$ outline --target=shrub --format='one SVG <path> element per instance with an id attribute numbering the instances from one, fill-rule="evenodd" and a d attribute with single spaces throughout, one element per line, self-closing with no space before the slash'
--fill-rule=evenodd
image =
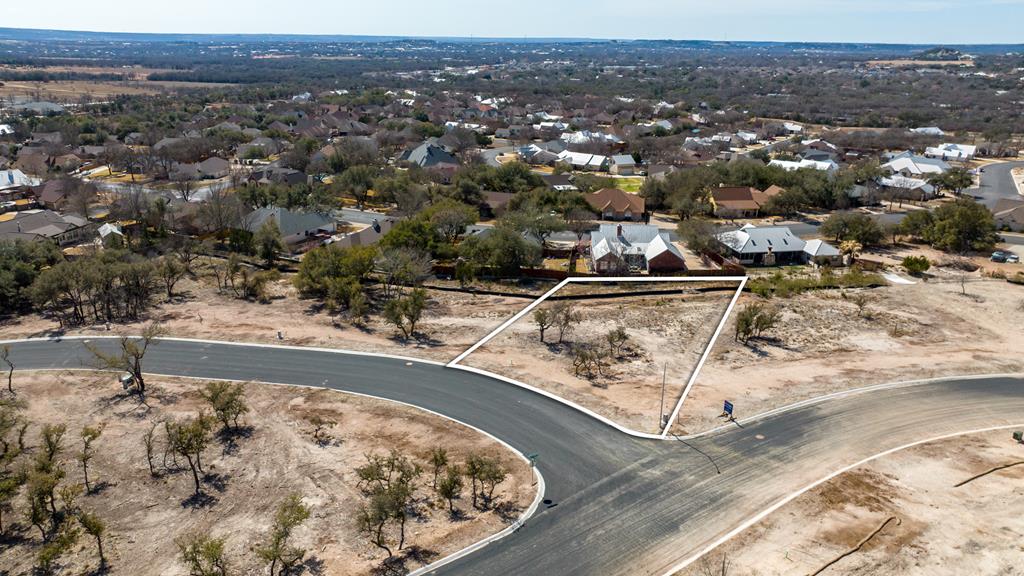
<path id="1" fill-rule="evenodd" d="M 907 256 L 902 260 L 902 264 L 909 274 L 915 276 L 919 276 L 931 268 L 931 264 L 927 257 L 923 256 Z"/>

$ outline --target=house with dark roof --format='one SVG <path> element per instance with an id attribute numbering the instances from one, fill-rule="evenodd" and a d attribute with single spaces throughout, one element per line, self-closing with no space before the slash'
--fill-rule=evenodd
<path id="1" fill-rule="evenodd" d="M 590 234 L 591 244 L 590 265 L 594 272 L 604 275 L 622 275 L 640 272 L 652 274 L 677 272 L 686 270 L 685 260 L 678 248 L 672 243 L 668 234 L 651 225 L 625 224 L 602 224 L 599 230 Z"/>
<path id="2" fill-rule="evenodd" d="M 90 239 L 96 228 L 84 218 L 73 215 L 62 215 L 54 211 L 36 209 L 17 212 L 11 212 L 0 214 L 0 241 L 7 240 L 12 241 L 16 240 L 35 241 L 49 240 L 61 245 L 75 244 Z"/>
<path id="3" fill-rule="evenodd" d="M 294 245 L 320 234 L 334 234 L 336 230 L 336 222 L 330 214 L 294 211 L 279 207 L 267 207 L 256 210 L 244 218 L 244 229 L 255 234 L 268 220 L 273 220 L 278 226 L 284 243 L 288 245 Z"/>
<path id="4" fill-rule="evenodd" d="M 566 174 L 543 174 L 539 176 L 545 183 L 550 188 L 557 191 L 575 191 L 579 189 L 574 183 L 573 176 L 570 174 Z"/>
<path id="5" fill-rule="evenodd" d="M 215 179 L 224 177 L 230 174 L 231 164 L 228 160 L 215 156 L 198 163 L 196 167 L 199 175 L 203 178 Z"/>
<path id="6" fill-rule="evenodd" d="M 606 188 L 584 196 L 585 199 L 594 211 L 599 214 L 602 219 L 609 220 L 619 220 L 642 221 L 645 216 L 645 199 L 638 195 L 628 193 L 616 188 Z"/>
<path id="7" fill-rule="evenodd" d="M 713 212 L 716 216 L 723 218 L 732 218 L 755 217 L 759 215 L 772 197 L 776 196 L 785 191 L 781 187 L 772 186 L 764 191 L 751 187 L 720 187 L 711 191 L 711 201 Z"/>
<path id="8" fill-rule="evenodd" d="M 311 177 L 304 172 L 298 170 L 276 166 L 269 166 L 264 169 L 253 171 L 249 176 L 248 181 L 260 185 L 265 185 L 273 183 L 292 185 L 306 184 L 310 183 Z"/>

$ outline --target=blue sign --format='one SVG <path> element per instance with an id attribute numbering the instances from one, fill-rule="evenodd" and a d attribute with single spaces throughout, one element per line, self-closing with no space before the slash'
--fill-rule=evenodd
<path id="1" fill-rule="evenodd" d="M 729 415 L 732 416 L 734 407 L 732 403 L 726 400 L 725 402 L 724 400 L 724 412 Z"/>

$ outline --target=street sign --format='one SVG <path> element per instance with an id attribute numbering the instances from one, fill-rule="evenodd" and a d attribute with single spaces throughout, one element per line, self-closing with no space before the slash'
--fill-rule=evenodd
<path id="1" fill-rule="evenodd" d="M 732 416 L 734 407 L 732 403 L 730 401 L 726 400 L 725 402 L 724 400 L 724 407 L 723 409 L 725 414 Z"/>

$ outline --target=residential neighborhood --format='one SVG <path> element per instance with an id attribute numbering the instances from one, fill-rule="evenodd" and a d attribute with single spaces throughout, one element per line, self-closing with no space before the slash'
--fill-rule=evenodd
<path id="1" fill-rule="evenodd" d="M 1014 43 L 1023 14 L 1014 2 L 916 5 L 642 4 L 384 5 L 251 6 L 233 2 L 76 7 L 59 0 L 52 6 L 11 5 L 0 33 L 0 575 L 153 574 L 206 576 L 389 575 L 690 576 L 1015 574 L 1020 567 L 1024 425 L 1024 98 L 1024 45 Z"/>

